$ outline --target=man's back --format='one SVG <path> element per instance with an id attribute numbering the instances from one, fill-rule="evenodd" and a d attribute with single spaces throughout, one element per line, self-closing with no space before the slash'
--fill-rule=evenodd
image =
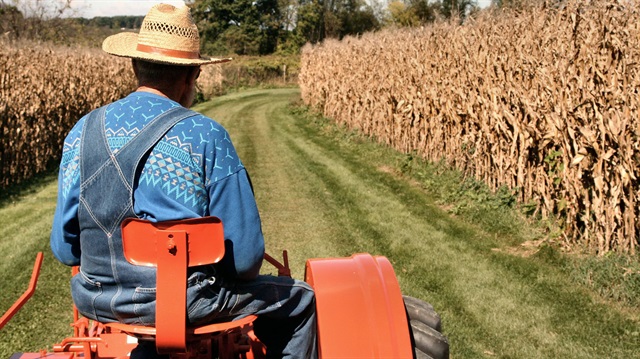
<path id="1" fill-rule="evenodd" d="M 233 243 L 234 252 L 224 262 L 223 275 L 234 277 L 238 274 L 257 273 L 262 259 L 264 247 L 259 218 L 246 172 L 224 128 L 212 120 L 200 114 L 191 113 L 195 115 L 177 123 L 155 144 L 149 154 L 141 159 L 133 188 L 133 211 L 136 217 L 156 221 L 170 220 L 215 215 L 224 220 L 226 237 Z M 109 321 L 114 320 L 127 322 L 130 317 L 143 316 L 152 318 L 155 293 L 153 284 L 155 276 L 146 269 L 128 269 L 114 248 L 120 243 L 119 232 L 100 224 L 93 226 L 93 220 L 82 220 L 78 213 L 81 206 L 81 160 L 88 153 L 81 153 L 81 140 L 87 127 L 87 115 L 75 127 L 66 139 L 60 176 L 61 189 L 55 221 L 64 222 L 65 226 L 54 225 L 54 229 L 78 226 L 78 231 L 71 229 L 69 235 L 64 231 L 52 234 L 52 249 L 63 262 L 77 262 L 79 258 L 63 250 L 56 251 L 60 243 L 70 243 L 74 246 L 81 245 L 82 261 L 81 275 L 74 279 L 72 290 L 76 301 L 104 308 L 80 308 L 87 316 Z M 100 146 L 108 147 L 111 154 L 117 154 L 127 147 L 136 146 L 139 141 L 132 141 L 154 120 L 166 120 L 157 116 L 181 105 L 173 101 L 155 94 L 136 92 L 107 106 L 104 112 L 104 131 L 101 138 L 86 138 L 84 152 L 89 152 Z M 90 212 L 99 208 L 106 212 L 106 218 L 118 218 L 121 204 L 111 203 L 108 195 L 106 200 L 85 204 Z M 200 276 L 212 276 L 211 270 L 202 269 Z M 106 187 L 118 179 L 115 173 L 106 183 Z M 109 238 L 113 235 L 118 236 L 112 243 Z M 128 198 L 113 200 L 119 202 L 128 201 Z M 92 232 L 86 227 L 98 227 Z M 108 235 L 100 239 L 103 231 Z M 81 233 L 80 239 L 73 233 Z M 146 151 L 140 150 L 139 157 Z"/>
<path id="2" fill-rule="evenodd" d="M 254 325 L 254 333 L 266 346 L 268 357 L 291 358 L 316 358 L 315 296 L 312 288 L 304 282 L 290 278 L 258 275 L 265 250 L 259 215 L 248 176 L 237 155 L 226 131 L 212 120 L 188 110 L 193 102 L 201 66 L 231 61 L 200 55 L 199 31 L 187 6 L 178 8 L 167 4 L 158 4 L 144 17 L 139 33 L 124 32 L 107 37 L 103 42 L 102 50 L 113 55 L 130 58 L 138 83 L 137 91 L 125 99 L 93 111 L 74 128 L 66 140 L 59 178 L 59 196 L 51 236 L 52 251 L 59 260 L 68 265 L 81 265 L 81 272 L 72 279 L 74 302 L 83 315 L 96 319 L 137 324 L 150 324 L 155 321 L 155 274 L 128 264 L 123 255 L 120 225 L 125 218 L 137 217 L 155 221 L 173 220 L 204 216 L 218 216 L 224 224 L 225 255 L 215 267 L 196 267 L 187 280 L 187 312 L 189 322 L 193 324 L 258 315 Z"/>

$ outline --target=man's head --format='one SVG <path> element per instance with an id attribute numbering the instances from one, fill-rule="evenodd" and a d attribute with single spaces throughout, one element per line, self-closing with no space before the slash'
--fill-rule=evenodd
<path id="1" fill-rule="evenodd" d="M 185 107 L 190 107 L 193 101 L 195 94 L 195 87 L 196 81 L 200 73 L 200 66 L 181 66 L 151 62 L 137 59 L 132 59 L 132 64 L 138 83 L 138 88 L 150 88 L 159 91 L 178 102 Z"/>
<path id="2" fill-rule="evenodd" d="M 190 14 L 188 7 L 177 8 L 167 4 L 158 4 L 150 9 L 142 22 L 139 34 L 125 32 L 110 36 L 105 39 L 102 45 L 104 51 L 113 55 L 172 65 L 185 66 L 193 66 L 226 62 L 232 60 L 228 58 L 213 58 L 201 56 L 198 30 Z"/>
<path id="3" fill-rule="evenodd" d="M 201 56 L 198 30 L 190 14 L 188 7 L 177 8 L 167 4 L 160 4 L 151 8 L 143 20 L 139 34 L 126 32 L 107 37 L 104 41 L 102 47 L 105 52 L 118 56 L 132 58 L 133 67 L 139 83 L 139 88 L 143 88 L 156 90 L 187 107 L 191 105 L 195 92 L 195 81 L 199 73 L 201 65 L 227 62 L 232 59 L 220 59 Z"/>

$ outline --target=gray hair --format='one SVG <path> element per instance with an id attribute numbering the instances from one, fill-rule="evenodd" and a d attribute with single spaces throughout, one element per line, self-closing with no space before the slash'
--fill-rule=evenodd
<path id="1" fill-rule="evenodd" d="M 161 88 L 169 86 L 186 77 L 193 68 L 198 66 L 184 66 L 158 63 L 146 61 L 138 59 L 132 59 L 132 64 L 137 71 L 138 85 L 141 86 L 157 87 Z"/>

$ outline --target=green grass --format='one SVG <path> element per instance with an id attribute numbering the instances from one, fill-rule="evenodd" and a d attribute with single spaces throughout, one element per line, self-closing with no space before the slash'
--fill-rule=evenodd
<path id="1" fill-rule="evenodd" d="M 452 358 L 636 358 L 640 347 L 640 314 L 638 310 L 640 267 L 636 258 L 613 256 L 598 258 L 563 254 L 554 243 L 549 228 L 522 216 L 507 190 L 494 195 L 481 185 L 439 165 L 427 164 L 379 145 L 289 105 L 299 97 L 297 88 L 237 92 L 200 105 L 196 108 L 222 123 L 230 132 L 235 145 L 252 178 L 269 253 L 276 256 L 284 249 L 288 249 L 294 277 L 302 278 L 307 258 L 347 256 L 361 251 L 388 257 L 393 264 L 403 292 L 430 302 L 443 318 L 444 332 L 450 340 Z M 36 250 L 47 252 L 41 283 L 34 298 L 12 323 L 0 333 L 0 358 L 22 349 L 33 351 L 59 340 L 69 332 L 68 270 L 54 261 L 47 250 L 49 229 L 55 198 L 55 182 L 0 207 L 3 241 L 0 245 L 8 256 L 2 269 L 10 271 L 0 285 L 2 303 L 18 295 L 25 286 Z"/>
<path id="2" fill-rule="evenodd" d="M 49 236 L 55 205 L 57 184 L 54 176 L 45 176 L 22 190 L 2 199 L 0 210 L 0 251 L 3 259 L 0 263 L 0 272 L 2 276 L 0 283 L 0 312 L 4 313 L 22 294 L 27 289 L 37 252 L 44 252 L 44 259 L 35 294 L 26 304 L 0 332 L 0 358 L 8 358 L 13 352 L 22 351 L 35 352 L 61 340 L 64 336 L 73 334 L 68 325 L 72 322 L 72 305 L 69 289 L 70 269 L 59 263 L 53 256 L 49 248 Z"/>
<path id="3" fill-rule="evenodd" d="M 275 252 L 286 246 L 292 251 L 294 273 L 301 274 L 305 257 L 347 256 L 362 251 L 385 255 L 392 261 L 404 292 L 431 302 L 443 317 L 445 330 L 452 343 L 452 356 L 466 358 L 490 356 L 525 358 L 544 358 L 633 357 L 638 347 L 638 311 L 631 305 L 608 301 L 587 286 L 575 281 L 568 271 L 572 262 L 550 245 L 530 248 L 524 245 L 547 239 L 548 229 L 526 220 L 516 210 L 515 203 L 507 191 L 493 195 L 480 185 L 435 165 L 429 165 L 377 145 L 317 118 L 300 113 L 292 114 L 277 104 L 295 98 L 295 90 L 237 93 L 238 102 L 210 103 L 205 111 L 223 122 L 229 129 L 252 176 L 270 250 Z"/>

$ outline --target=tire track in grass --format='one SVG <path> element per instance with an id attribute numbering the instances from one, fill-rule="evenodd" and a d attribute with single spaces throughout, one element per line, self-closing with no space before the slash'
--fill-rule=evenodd
<path id="1" fill-rule="evenodd" d="M 562 278 L 557 271 L 520 258 L 492 251 L 496 243 L 478 228 L 461 223 L 435 207 L 432 202 L 406 184 L 368 164 L 358 156 L 351 156 L 349 151 L 339 151 L 339 158 L 357 178 L 353 182 L 366 189 L 359 191 L 344 181 L 334 188 L 352 188 L 336 195 L 340 197 L 352 195 L 354 200 L 347 207 L 366 208 L 381 207 L 374 204 L 382 197 L 386 198 L 388 223 L 396 223 L 378 231 L 388 236 L 404 235 L 402 229 L 415 228 L 414 233 L 426 234 L 422 239 L 410 236 L 404 241 L 408 246 L 406 252 L 391 245 L 391 251 L 383 253 L 391 259 L 407 257 L 414 270 L 409 271 L 413 277 L 431 279 L 421 288 L 426 288 L 423 298 L 430 300 L 429 288 L 438 287 L 437 295 L 448 299 L 441 304 L 445 315 L 454 302 L 452 316 L 463 320 L 459 324 L 454 320 L 450 329 L 454 338 L 460 330 L 461 340 L 457 343 L 468 343 L 464 339 L 465 333 L 469 333 L 468 342 L 482 338 L 467 354 L 489 353 L 518 357 L 629 357 L 634 351 L 632 330 L 635 324 L 593 303 L 587 293 L 573 286 L 570 279 Z M 377 215 L 358 213 L 353 220 L 369 220 L 358 227 L 382 227 Z M 593 347 L 591 339 L 598 336 L 607 336 L 614 347 L 606 348 Z M 331 146 L 324 146 L 320 137 L 309 136 L 325 150 L 316 160 L 332 155 Z M 349 170 L 337 170 L 325 177 L 349 172 Z M 609 333 L 601 333 L 604 322 L 609 329 Z M 614 345 L 621 340 L 626 341 L 626 347 Z M 401 283 L 408 276 L 398 273 Z M 329 164 L 318 168 L 330 169 Z M 395 262 L 397 272 L 400 263 Z"/>
<path id="2" fill-rule="evenodd" d="M 2 276 L 0 283 L 0 315 L 12 305 L 22 294 L 27 289 L 37 252 L 43 252 L 44 257 L 36 290 L 33 296 L 0 332 L 0 358 L 8 358 L 15 352 L 36 352 L 73 333 L 69 326 L 72 321 L 72 309 L 69 287 L 70 269 L 57 261 L 52 254 L 49 245 L 49 237 L 55 204 L 57 187 L 54 177 L 49 182 L 32 189 L 31 193 L 20 196 L 13 202 L 0 206 L 0 251 L 2 255 L 0 263 L 0 272 Z"/>
<path id="3" fill-rule="evenodd" d="M 387 256 L 391 260 L 404 293 L 430 301 L 442 316 L 445 334 L 449 336 L 453 357 L 572 358 L 627 358 L 636 355 L 633 332 L 638 325 L 617 312 L 592 301 L 590 297 L 557 270 L 541 262 L 493 251 L 493 247 L 500 247 L 500 241 L 472 224 L 465 223 L 439 209 L 427 195 L 407 181 L 379 168 L 394 165 L 391 152 L 363 143 L 357 146 L 319 133 L 317 129 L 283 109 L 296 90 L 274 90 L 251 93 L 252 100 L 220 109 L 233 114 L 225 126 L 230 129 L 243 158 L 254 179 L 256 194 L 263 218 L 268 247 L 289 247 L 298 267 L 310 257 L 347 256 L 357 252 L 368 252 Z M 300 278 L 300 269 L 293 274 Z"/>
<path id="4" fill-rule="evenodd" d="M 322 208 L 322 216 L 328 225 L 340 230 L 329 237 L 323 236 L 322 243 L 317 243 L 321 249 L 333 248 L 336 256 L 348 256 L 357 252 L 369 252 L 388 256 L 394 263 L 411 257 L 409 264 L 415 266 L 414 261 L 416 257 L 411 244 L 414 240 L 415 233 L 432 233 L 436 241 L 440 241 L 443 235 L 433 228 L 416 228 L 416 223 L 423 222 L 411 212 L 419 214 L 423 204 L 419 204 L 413 211 L 395 199 L 400 188 L 390 188 L 376 179 L 372 181 L 369 175 L 355 174 L 340 157 L 342 153 L 334 154 L 332 149 L 319 147 L 316 143 L 300 135 L 290 121 L 296 121 L 291 117 L 272 115 L 271 126 L 264 126 L 265 118 L 259 115 L 250 128 L 242 126 L 244 136 L 248 133 L 253 133 L 252 139 L 259 143 L 270 143 L 270 149 L 262 148 L 259 152 L 275 150 L 307 180 L 303 183 L 293 180 L 278 181 L 278 188 L 270 187 L 263 190 L 272 191 L 289 192 L 292 187 L 306 186 L 305 197 L 310 199 L 312 208 Z M 439 287 L 442 293 L 455 293 L 450 284 L 454 282 L 451 278 L 454 271 L 447 263 L 434 271 L 450 275 L 439 276 L 440 280 L 425 287 Z M 484 330 L 480 324 L 472 324 L 472 315 L 467 313 L 464 305 L 458 304 L 459 312 L 467 318 L 466 327 L 476 327 L 479 332 Z M 236 122 L 244 121 L 245 116 L 244 109 L 254 106 L 244 104 Z M 305 236 L 305 243 L 312 244 L 306 233 L 299 233 L 298 238 Z M 260 138 L 259 133 L 268 134 L 270 142 Z M 252 173 L 260 174 L 259 169 L 265 163 L 256 163 L 257 172 L 252 170 Z M 449 305 L 460 296 L 450 295 Z M 297 216 L 297 221 L 303 221 L 311 216 Z M 443 218 L 443 227 L 450 227 L 449 223 Z M 283 157 L 284 145 L 290 154 Z M 270 113 L 265 109 L 260 109 L 259 114 Z M 429 258 L 419 259 L 429 264 Z M 261 205 L 263 216 L 266 211 Z M 316 253 L 312 257 L 322 257 Z M 429 296 L 421 296 L 429 301 Z M 259 127 L 262 131 L 254 132 Z M 302 201 L 299 196 L 295 201 Z M 272 209 L 277 210 L 271 203 Z M 296 156 L 292 162 L 292 155 Z M 269 225 L 265 219 L 265 226 Z M 401 282 L 403 276 L 399 274 Z"/>
<path id="5" fill-rule="evenodd" d="M 223 97 L 198 107 L 226 126 L 253 179 L 269 253 L 276 255 L 283 249 L 289 249 L 293 275 L 302 279 L 305 259 L 316 257 L 348 256 L 358 251 L 387 256 L 391 260 L 404 293 L 430 301 L 443 318 L 444 332 L 450 339 L 452 358 L 636 358 L 640 347 L 639 324 L 633 315 L 605 305 L 555 268 L 552 262 L 514 256 L 491 250 L 504 242 L 474 225 L 461 221 L 438 208 L 428 194 L 387 168 L 398 168 L 398 153 L 356 139 L 345 141 L 339 133 L 324 130 L 286 109 L 289 102 L 297 96 L 297 88 L 241 92 Z M 1 269 L 9 271 L 2 282 L 0 297 L 5 302 L 6 288 L 24 290 L 19 283 L 11 284 L 24 271 L 30 271 L 33 261 L 30 251 L 45 251 L 43 274 L 36 295 L 0 335 L 0 358 L 18 350 L 36 351 L 70 334 L 70 297 L 68 291 L 69 269 L 55 262 L 48 249 L 48 237 L 55 201 L 55 185 L 50 185 L 14 204 L 0 207 L 0 231 L 3 235 L 0 250 L 6 253 Z"/>
<path id="6" fill-rule="evenodd" d="M 333 245 L 340 249 L 338 255 L 347 256 L 357 252 L 367 252 L 377 255 L 387 256 L 393 264 L 404 293 L 430 301 L 443 316 L 445 334 L 454 327 L 448 326 L 446 314 L 442 312 L 444 305 L 438 305 L 434 299 L 437 294 L 448 298 L 446 306 L 455 308 L 454 316 L 466 318 L 465 331 L 476 331 L 476 339 L 482 332 L 485 340 L 492 337 L 468 310 L 462 295 L 455 286 L 456 269 L 447 262 L 439 263 L 433 261 L 431 257 L 435 253 L 439 256 L 450 257 L 441 244 L 445 243 L 447 236 L 424 221 L 419 215 L 421 207 L 411 208 L 397 200 L 397 189 L 384 186 L 373 176 L 363 176 L 355 173 L 349 169 L 343 159 L 333 153 L 331 149 L 312 146 L 292 137 L 289 142 L 292 150 L 300 156 L 299 163 L 306 164 L 308 170 L 315 178 L 319 187 L 328 189 L 317 203 L 325 208 L 325 214 L 329 221 L 336 223 L 343 230 L 338 237 L 333 238 Z M 429 281 L 419 288 L 412 288 L 411 282 L 406 280 L 418 275 L 424 276 L 428 273 L 441 273 L 435 278 L 431 277 Z M 413 243 L 421 239 L 426 242 L 427 251 L 417 248 Z M 489 345 L 482 345 L 481 348 L 468 348 L 469 351 L 483 350 Z M 456 343 L 453 353 L 462 349 L 460 344 Z M 427 265 L 426 271 L 422 266 Z M 460 250 L 454 247 L 455 252 Z"/>

